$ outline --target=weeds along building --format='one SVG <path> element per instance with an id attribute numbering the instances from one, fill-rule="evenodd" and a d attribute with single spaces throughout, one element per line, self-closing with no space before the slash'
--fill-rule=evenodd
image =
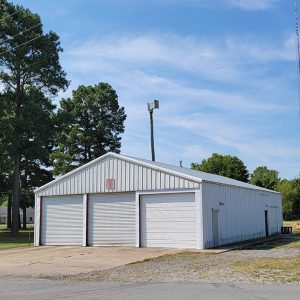
<path id="1" fill-rule="evenodd" d="M 282 225 L 282 213 L 281 194 L 276 192 L 224 177 L 170 165 L 116 154 L 108 153 L 65 175 L 35 190 L 35 246 L 44 245 L 113 246 L 193 248 L 201 249 L 214 247 L 239 241 L 257 238 L 279 232 Z"/>

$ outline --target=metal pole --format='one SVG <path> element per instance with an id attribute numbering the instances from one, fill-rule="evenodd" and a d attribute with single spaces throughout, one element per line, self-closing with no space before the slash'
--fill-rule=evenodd
<path id="1" fill-rule="evenodd" d="M 152 161 L 155 161 L 155 157 L 154 142 L 154 136 L 153 121 L 153 109 L 151 109 L 149 110 L 150 116 L 150 122 L 151 138 L 151 149 L 152 157 Z"/>

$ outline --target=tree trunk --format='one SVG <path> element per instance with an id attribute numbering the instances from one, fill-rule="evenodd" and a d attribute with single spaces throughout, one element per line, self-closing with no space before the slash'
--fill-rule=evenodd
<path id="1" fill-rule="evenodd" d="M 23 208 L 23 229 L 26 229 L 26 224 L 27 226 L 26 222 L 27 224 L 26 215 L 26 208 L 27 207 Z"/>
<path id="2" fill-rule="evenodd" d="M 10 194 L 8 194 L 8 199 L 7 214 L 7 228 L 10 229 L 11 227 L 11 220 L 12 222 L 11 216 L 12 208 L 11 210 L 12 206 L 12 195 Z"/>
<path id="3" fill-rule="evenodd" d="M 19 214 L 20 204 L 20 164 L 21 156 L 19 150 L 19 145 L 20 129 L 18 123 L 15 129 L 14 139 L 14 146 L 16 152 L 14 156 L 14 162 L 13 185 L 13 189 L 12 212 L 12 220 L 11 235 L 15 237 L 19 235 L 20 218 Z M 21 116 L 21 91 L 20 78 L 20 74 L 18 74 L 16 93 L 15 106 L 15 110 L 16 120 L 20 120 Z"/>
<path id="4" fill-rule="evenodd" d="M 12 236 L 18 236 L 19 232 L 19 211 L 20 191 L 20 159 L 18 156 L 14 161 L 14 171 L 13 190 L 12 213 L 12 223 L 11 232 Z"/>

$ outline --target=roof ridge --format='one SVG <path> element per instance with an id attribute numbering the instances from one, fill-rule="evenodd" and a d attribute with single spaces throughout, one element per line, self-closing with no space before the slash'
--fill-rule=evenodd
<path id="1" fill-rule="evenodd" d="M 201 171 L 173 165 L 170 164 L 152 161 L 145 159 L 128 156 L 112 152 L 109 152 L 75 169 L 65 174 L 42 186 L 34 190 L 35 193 L 58 182 L 68 177 L 73 174 L 85 169 L 99 161 L 103 160 L 109 157 L 113 157 L 137 164 L 160 171 L 171 174 L 171 175 L 181 177 L 181 178 L 195 182 L 209 182 L 231 186 L 245 188 L 267 192 L 278 193 L 278 192 L 270 190 L 234 179 L 220 175 L 212 174 Z"/>

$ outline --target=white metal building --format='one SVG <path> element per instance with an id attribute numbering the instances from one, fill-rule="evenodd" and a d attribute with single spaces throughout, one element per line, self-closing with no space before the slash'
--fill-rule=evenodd
<path id="1" fill-rule="evenodd" d="M 26 224 L 34 224 L 34 217 L 35 213 L 34 208 L 30 207 L 28 208 L 26 208 Z M 0 224 L 7 224 L 7 207 L 0 207 Z M 21 224 L 23 224 L 23 209 L 19 209 L 20 215 Z"/>
<path id="2" fill-rule="evenodd" d="M 280 193 L 264 189 L 259 187 L 220 176 L 146 160 L 109 153 L 37 189 L 35 203 L 35 245 L 66 245 L 99 246 L 117 245 L 121 246 L 194 248 L 203 249 L 249 239 L 261 237 L 279 232 L 282 225 L 282 206 Z"/>

